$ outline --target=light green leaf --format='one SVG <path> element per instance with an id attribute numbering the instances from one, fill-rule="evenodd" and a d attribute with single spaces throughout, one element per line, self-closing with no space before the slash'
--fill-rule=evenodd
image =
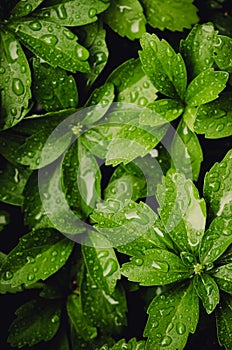
<path id="1" fill-rule="evenodd" d="M 116 87 L 117 95 L 117 101 L 120 101 L 124 103 L 132 103 L 137 105 L 143 107 L 149 103 L 154 101 L 157 97 L 157 90 L 143 71 L 141 63 L 139 59 L 132 58 L 123 63 L 112 72 L 106 81 L 113 83 Z"/>
<path id="2" fill-rule="evenodd" d="M 98 0 L 94 0 L 90 2 L 83 0 L 67 0 L 65 1 L 53 1 L 50 6 L 45 7 L 39 10 L 36 14 L 40 17 L 54 21 L 63 26 L 80 26 L 85 25 L 89 23 L 94 22 L 98 19 L 96 15 L 106 10 L 110 4 L 109 0 L 104 1 Z"/>
<path id="3" fill-rule="evenodd" d="M 143 110 L 140 115 L 139 121 L 141 125 L 148 125 L 152 127 L 162 125 L 178 118 L 182 113 L 184 109 L 183 108 L 182 104 L 181 104 L 177 101 L 169 99 L 162 99 L 157 101 L 156 101 L 147 105 L 146 109 Z"/>
<path id="4" fill-rule="evenodd" d="M 230 350 L 232 346 L 232 321 L 231 323 L 232 315 L 232 297 L 227 295 L 228 296 L 222 296 L 220 307 L 216 309 L 216 320 L 217 330 L 218 340 L 220 345 L 225 347 L 226 350 Z"/>
<path id="5" fill-rule="evenodd" d="M 153 299 L 148 309 L 149 318 L 144 331 L 144 336 L 148 338 L 146 345 L 146 350 L 159 350 L 165 348 L 169 350 L 177 349 L 180 350 L 184 349 L 188 339 L 189 333 L 195 333 L 199 317 L 199 300 L 193 287 L 193 282 L 188 285 L 183 285 L 178 287 L 172 288 Z"/>
<path id="6" fill-rule="evenodd" d="M 117 280 L 121 278 L 120 271 L 120 267 L 116 256 L 114 250 L 111 246 L 109 241 L 103 236 L 98 233 L 99 232 L 89 231 L 88 236 L 85 240 L 82 246 L 82 251 L 88 273 L 95 284 L 107 294 L 111 295 L 114 291 L 117 283 Z"/>
<path id="7" fill-rule="evenodd" d="M 37 101 L 41 104 L 46 111 L 58 111 L 63 109 L 74 108 L 77 106 L 78 100 L 78 94 L 76 85 L 75 80 L 71 75 L 68 76 L 66 72 L 58 67 L 54 68 L 50 66 L 46 63 L 41 63 L 39 59 L 33 59 L 34 85 L 33 91 Z"/>
<path id="8" fill-rule="evenodd" d="M 176 133 L 173 139 L 171 149 L 171 153 L 172 157 L 179 166 L 177 171 L 184 173 L 186 177 L 191 178 L 195 181 L 197 181 L 200 172 L 201 164 L 203 160 L 203 154 L 201 146 L 195 133 L 190 130 L 184 120 L 182 119 L 179 124 L 177 128 Z M 175 168 L 175 164 L 173 164 L 173 168 Z"/>
<path id="9" fill-rule="evenodd" d="M 41 229 L 29 233 L 23 236 L 20 240 L 18 244 L 8 255 L 0 269 L 1 275 L 0 283 L 4 285 L 10 285 L 13 287 L 17 287 L 23 285 L 28 286 L 36 282 L 41 279 L 44 280 L 57 271 L 64 265 L 72 251 L 73 244 L 74 243 L 52 229 Z"/>
<path id="10" fill-rule="evenodd" d="M 2 161 L 0 167 L 0 180 L 1 184 L 0 191 L 0 201 L 14 205 L 22 206 L 23 201 L 23 191 L 27 181 L 32 171 L 25 167 L 18 165 L 14 165 L 6 161 Z"/>
<path id="11" fill-rule="evenodd" d="M 219 267 L 214 270 L 212 275 L 216 281 L 219 287 L 219 288 L 228 293 L 232 294 L 232 272 L 231 274 L 232 268 L 232 263 L 230 263 Z"/>
<path id="12" fill-rule="evenodd" d="M 1 77 L 0 82 L 0 110 L 1 114 L 0 125 L 0 129 L 5 129 L 10 128 L 19 122 L 25 115 L 28 111 L 28 107 L 31 96 L 31 92 L 30 88 L 31 84 L 31 75 L 29 65 L 26 57 L 19 43 L 16 39 L 13 34 L 3 29 L 0 34 L 0 56 L 1 62 L 0 73 Z"/>
<path id="13" fill-rule="evenodd" d="M 26 16 L 35 10 L 43 1 L 44 0 L 19 0 L 11 12 L 11 16 L 14 17 L 22 17 Z"/>
<path id="14" fill-rule="evenodd" d="M 86 49 L 78 43 L 76 35 L 68 29 L 48 20 L 43 20 L 32 18 L 22 18 L 24 19 L 12 22 L 8 25 L 9 29 L 14 32 L 19 39 L 30 51 L 54 67 L 59 67 L 74 72 L 78 71 L 83 72 L 89 72 L 89 65 L 87 61 L 89 54 L 88 50 Z"/>
<path id="15" fill-rule="evenodd" d="M 192 4 L 193 0 L 183 0 L 170 2 L 169 0 L 164 0 L 161 2 L 158 0 L 141 0 L 142 5 L 144 8 L 145 14 L 148 22 L 152 27 L 162 29 L 160 30 L 168 29 L 174 31 L 183 31 L 183 28 L 191 28 L 192 25 L 198 22 L 197 8 Z"/>
<path id="16" fill-rule="evenodd" d="M 132 257 L 130 262 L 123 264 L 122 269 L 122 274 L 127 277 L 129 281 L 138 282 L 143 286 L 164 285 L 168 284 L 185 279 L 190 277 L 192 273 L 192 269 L 186 267 L 178 256 L 166 250 L 158 249 L 150 249 L 145 251 L 143 255 Z"/>
<path id="17" fill-rule="evenodd" d="M 228 81 L 229 76 L 227 72 L 220 71 L 216 71 L 212 68 L 208 68 L 208 69 L 200 73 L 196 78 L 192 80 L 187 89 L 185 100 L 186 103 L 191 106 L 199 106 L 214 100 L 219 97 L 219 93 L 223 91 L 226 85 L 227 79 Z"/>
<path id="18" fill-rule="evenodd" d="M 97 329 L 90 324 L 88 319 L 84 316 L 81 303 L 81 299 L 79 295 L 75 294 L 72 294 L 68 296 L 67 303 L 67 309 L 68 315 L 73 326 L 77 334 L 81 336 L 84 340 L 89 340 L 94 339 L 97 335 Z"/>
<path id="19" fill-rule="evenodd" d="M 192 79 L 194 78 L 202 72 L 212 67 L 214 62 L 213 51 L 214 51 L 213 44 L 217 33 L 214 29 L 213 24 L 209 23 L 201 24 L 195 25 L 185 40 L 181 40 L 180 46 L 180 50 L 186 63 L 189 72 Z"/>
<path id="20" fill-rule="evenodd" d="M 200 199 L 198 192 L 192 181 L 185 178 L 183 174 L 181 174 L 170 172 L 164 179 L 162 184 L 158 185 L 157 192 L 157 199 L 160 207 L 159 209 L 159 213 L 166 230 L 181 252 L 183 251 L 195 252 L 198 248 L 205 230 L 206 214 L 206 207 L 204 199 Z"/>
<path id="21" fill-rule="evenodd" d="M 181 55 L 175 53 L 174 49 L 163 39 L 160 41 L 158 37 L 154 34 L 151 35 L 147 33 L 143 35 L 141 40 L 140 40 L 143 50 L 139 52 L 140 57 L 142 64 L 143 69 L 146 74 L 149 78 L 153 84 L 160 92 L 169 97 L 175 98 L 179 98 L 183 100 L 185 94 L 187 82 L 187 76 L 185 64 Z"/>
<path id="22" fill-rule="evenodd" d="M 219 139 L 217 138 L 227 137 L 232 135 L 232 125 L 231 121 L 232 115 L 232 97 L 231 93 L 222 93 L 220 98 L 207 104 L 203 105 L 198 108 L 196 119 L 194 125 L 194 130 L 199 134 L 205 134 L 205 138 Z"/>
<path id="23" fill-rule="evenodd" d="M 226 250 L 232 243 L 232 233 L 231 229 L 232 219 L 230 218 L 226 219 L 222 217 L 216 217 L 212 222 L 209 228 L 205 233 L 202 240 L 199 252 L 201 264 L 205 264 L 212 263 L 218 259 Z"/>
<path id="24" fill-rule="evenodd" d="M 205 309 L 208 314 L 212 313 L 215 309 L 218 303 L 219 303 L 220 297 L 218 286 L 214 279 L 208 274 L 203 274 L 201 275 L 195 275 L 194 280 L 194 286 L 197 293 L 199 297 L 202 301 Z"/>
<path id="25" fill-rule="evenodd" d="M 214 47 L 214 59 L 217 65 L 221 70 L 225 70 L 229 72 L 230 73 L 232 73 L 232 64 L 231 60 L 232 46 L 232 40 L 231 38 L 226 36 L 219 35 L 215 38 Z"/>
<path id="26" fill-rule="evenodd" d="M 128 1 L 123 0 L 115 1 L 117 0 L 112 0 L 110 6 L 104 14 L 103 17 L 106 23 L 117 33 L 123 37 L 126 36 L 131 40 L 133 40 L 141 37 L 146 30 L 145 26 L 146 22 L 143 12 L 143 8 L 138 0 L 126 0 Z"/>
<path id="27" fill-rule="evenodd" d="M 21 286 L 17 287 L 13 287 L 9 285 L 7 285 L 0 283 L 0 294 L 13 293 L 17 293 L 22 291 L 23 289 L 23 287 Z M 7 257 L 7 255 L 1 252 L 0 253 L 0 267 L 2 266 L 4 262 Z M 1 212 L 2 214 L 2 211 Z"/>
<path id="28" fill-rule="evenodd" d="M 208 173 L 206 173 L 204 183 L 204 196 L 206 200 L 209 204 L 211 211 L 214 216 L 230 217 L 232 212 L 232 207 L 231 209 L 232 201 L 232 193 L 231 189 L 232 183 L 232 174 L 231 170 L 232 166 L 232 149 L 226 155 L 223 160 L 219 163 L 215 163 Z"/>
<path id="29" fill-rule="evenodd" d="M 42 341 L 48 341 L 54 337 L 58 330 L 60 323 L 61 310 L 61 306 L 59 301 L 53 301 L 48 304 L 46 300 L 40 299 L 35 299 L 28 302 L 20 307 L 16 311 L 17 318 L 13 322 L 10 327 L 8 341 L 12 347 L 16 346 L 20 348 L 27 345 L 32 346 Z"/>

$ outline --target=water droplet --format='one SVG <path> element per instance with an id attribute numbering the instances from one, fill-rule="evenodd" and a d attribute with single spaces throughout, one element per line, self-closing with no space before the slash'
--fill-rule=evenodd
<path id="1" fill-rule="evenodd" d="M 106 251 L 100 251 L 98 254 L 98 258 L 101 259 L 106 257 L 109 256 L 109 251 L 105 250 Z"/>
<path id="2" fill-rule="evenodd" d="M 29 28 L 33 30 L 34 31 L 39 31 L 42 27 L 41 23 L 38 21 L 34 21 L 29 23 Z"/>
<path id="3" fill-rule="evenodd" d="M 58 315 L 54 315 L 51 320 L 52 323 L 56 323 L 59 322 L 60 318 Z"/>
<path id="4" fill-rule="evenodd" d="M 186 331 L 186 327 L 183 323 L 179 322 L 178 324 L 177 322 L 176 329 L 176 330 L 179 335 L 183 335 Z"/>
<path id="5" fill-rule="evenodd" d="M 159 310 L 162 317 L 163 316 L 167 316 L 175 309 L 173 308 L 175 307 L 172 306 L 162 309 Z"/>
<path id="6" fill-rule="evenodd" d="M 12 116 L 16 116 L 17 114 L 17 109 L 15 107 L 11 109 L 11 112 Z"/>
<path id="7" fill-rule="evenodd" d="M 85 61 L 83 60 L 87 60 L 89 56 L 89 52 L 83 47 L 79 47 L 78 45 L 76 52 L 77 52 L 77 55 L 79 59 Z"/>
<path id="8" fill-rule="evenodd" d="M 97 10 L 95 8 L 91 8 L 89 11 L 89 17 L 92 18 L 97 14 Z"/>
<path id="9" fill-rule="evenodd" d="M 64 4 L 59 5 L 56 9 L 57 15 L 60 19 L 65 19 L 67 18 L 67 14 Z"/>
<path id="10" fill-rule="evenodd" d="M 66 28 L 63 30 L 63 33 L 67 39 L 73 40 L 75 37 L 74 33 Z"/>
<path id="11" fill-rule="evenodd" d="M 140 99 L 139 97 L 138 105 L 141 106 L 145 106 L 148 102 L 148 101 L 145 97 L 141 97 Z"/>
<path id="12" fill-rule="evenodd" d="M 135 263 L 137 266 L 141 266 L 143 263 L 144 262 L 143 259 L 139 258 L 137 258 L 136 260 L 135 258 Z"/>
<path id="13" fill-rule="evenodd" d="M 31 256 L 27 256 L 26 259 L 27 259 L 27 263 L 34 263 L 35 261 L 36 260 L 32 257 Z"/>
<path id="14" fill-rule="evenodd" d="M 162 341 L 161 344 L 163 346 L 169 346 L 172 342 L 172 338 L 168 336 L 165 336 Z"/>
<path id="15" fill-rule="evenodd" d="M 45 34 L 47 35 L 43 35 L 41 38 L 41 40 L 42 40 L 46 43 L 50 45 L 55 46 L 58 41 L 58 39 L 55 35 L 49 34 Z"/>
<path id="16" fill-rule="evenodd" d="M 152 266 L 153 267 L 163 272 L 168 272 L 169 270 L 169 264 L 165 262 L 157 261 L 153 261 Z"/>
<path id="17" fill-rule="evenodd" d="M 115 260 L 111 259 L 109 259 L 106 263 L 104 267 L 103 275 L 104 277 L 108 277 L 112 275 L 113 275 L 113 273 L 117 271 L 118 267 L 118 266 Z"/>
<path id="18" fill-rule="evenodd" d="M 21 80 L 17 78 L 14 78 L 12 84 L 12 89 L 14 93 L 18 96 L 22 95 L 24 92 L 24 86 Z"/>
<path id="19" fill-rule="evenodd" d="M 13 278 L 13 273 L 10 271 L 6 271 L 3 278 L 5 279 L 3 280 L 9 280 Z"/>
<path id="20" fill-rule="evenodd" d="M 54 250 L 52 253 L 52 256 L 57 256 L 58 252 L 57 254 L 57 251 Z"/>
<path id="21" fill-rule="evenodd" d="M 219 181 L 216 181 L 209 184 L 209 185 L 212 189 L 215 193 L 216 192 L 220 189 L 220 185 Z"/>
<path id="22" fill-rule="evenodd" d="M 35 278 L 35 274 L 33 273 L 29 273 L 27 277 L 28 282 L 29 281 L 33 281 Z"/>
<path id="23" fill-rule="evenodd" d="M 33 10 L 31 9 L 33 9 L 31 4 L 27 4 L 25 7 L 26 12 L 29 13 Z"/>
<path id="24" fill-rule="evenodd" d="M 0 74 L 6 73 L 5 72 L 5 68 L 1 67 L 0 68 Z"/>

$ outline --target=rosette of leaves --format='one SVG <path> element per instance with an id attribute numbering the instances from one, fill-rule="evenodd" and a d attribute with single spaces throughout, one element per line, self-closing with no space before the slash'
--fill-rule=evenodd
<path id="1" fill-rule="evenodd" d="M 232 203 L 231 188 L 231 179 L 232 154 L 230 150 L 220 164 L 216 163 L 210 171 L 205 175 L 204 194 L 209 209 L 213 214 L 210 224 L 206 227 L 206 204 L 204 199 L 200 199 L 198 192 L 191 180 L 187 179 L 183 175 L 169 171 L 162 184 L 158 185 L 157 193 L 159 218 L 154 212 L 151 225 L 147 218 L 145 226 L 144 214 L 149 212 L 148 207 L 143 203 L 143 211 L 141 212 L 140 205 L 132 202 L 127 206 L 116 205 L 117 199 L 114 207 L 111 199 L 108 206 L 99 207 L 92 213 L 92 219 L 97 222 L 96 229 L 104 235 L 110 230 L 110 237 L 115 234 L 118 238 L 120 252 L 131 256 L 130 262 L 124 263 L 121 270 L 123 275 L 133 282 L 137 282 L 142 286 L 155 286 L 164 285 L 168 287 L 153 299 L 148 308 L 149 317 L 143 334 L 147 339 L 145 349 L 184 349 L 188 338 L 189 333 L 195 333 L 199 318 L 199 301 L 201 301 L 205 310 L 209 314 L 216 310 L 216 314 L 219 343 L 227 349 L 231 348 L 232 285 L 231 262 L 232 235 L 231 226 L 231 207 Z M 120 240 L 125 240 L 126 232 L 130 233 L 130 227 L 134 235 L 134 240 L 123 245 Z M 143 230 L 139 229 L 138 224 L 143 221 Z M 219 187 L 217 180 L 220 175 L 222 176 Z"/>

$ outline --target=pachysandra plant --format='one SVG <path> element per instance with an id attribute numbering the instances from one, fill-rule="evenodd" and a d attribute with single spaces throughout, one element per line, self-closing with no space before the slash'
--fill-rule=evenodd
<path id="1" fill-rule="evenodd" d="M 32 0 L 4 1 L 0 4 L 0 104 L 1 108 L 0 125 L 0 199 L 4 206 L 0 213 L 0 225 L 1 235 L 12 223 L 11 209 L 17 206 L 21 208 L 24 224 L 23 233 L 12 249 L 0 249 L 0 292 L 3 296 L 30 294 L 16 311 L 16 317 L 11 324 L 7 340 L 11 347 L 65 350 L 121 350 L 188 349 L 190 333 L 197 337 L 199 321 L 206 314 L 215 314 L 218 343 L 227 350 L 232 349 L 232 233 L 231 229 L 232 197 L 232 153 L 228 142 L 223 156 L 215 158 L 205 171 L 201 167 L 207 159 L 206 138 L 212 142 L 228 140 L 232 134 L 231 60 L 232 40 L 227 27 L 219 33 L 212 23 L 196 24 L 187 36 L 182 34 L 178 52 L 165 40 L 146 32 L 146 25 L 163 30 L 180 31 L 198 22 L 197 8 L 192 0 L 171 1 L 139 0 L 134 1 L 96 0 L 87 1 L 77 0 Z M 136 58 L 132 57 L 107 71 L 106 63 L 110 61 L 112 44 L 107 41 L 111 30 L 131 40 L 140 39 L 141 47 Z M 143 310 L 147 310 L 146 323 L 128 335 L 132 314 L 130 298 L 134 292 L 144 297 Z M 207 1 L 207 6 L 221 10 L 226 1 Z M 105 175 L 110 168 L 110 176 Z"/>

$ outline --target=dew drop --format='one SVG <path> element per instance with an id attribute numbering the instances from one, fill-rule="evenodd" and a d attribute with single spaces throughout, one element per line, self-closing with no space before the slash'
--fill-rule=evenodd
<path id="1" fill-rule="evenodd" d="M 176 329 L 176 330 L 179 335 L 183 335 L 186 331 L 186 327 L 183 323 L 179 322 L 178 324 L 177 322 Z"/>
<path id="2" fill-rule="evenodd" d="M 51 320 L 52 323 L 56 323 L 59 322 L 60 319 L 58 315 L 54 315 Z"/>
<path id="3" fill-rule="evenodd" d="M 29 28 L 33 30 L 34 31 L 39 31 L 42 27 L 41 23 L 37 21 L 34 21 L 29 23 Z"/>
<path id="4" fill-rule="evenodd" d="M 50 45 L 55 46 L 58 41 L 58 39 L 55 35 L 49 34 L 45 34 L 47 35 L 43 35 L 41 38 L 41 40 L 42 40 L 46 43 Z"/>
<path id="5" fill-rule="evenodd" d="M 87 60 L 89 56 L 89 53 L 84 47 L 80 47 L 78 46 L 76 51 L 77 53 L 78 58 L 81 60 Z"/>
<path id="6" fill-rule="evenodd" d="M 28 282 L 29 281 L 33 281 L 35 278 L 35 274 L 31 273 L 29 273 L 27 277 Z"/>
<path id="7" fill-rule="evenodd" d="M 4 74 L 5 72 L 5 68 L 1 67 L 0 68 L 0 74 Z"/>
<path id="8" fill-rule="evenodd" d="M 4 275 L 4 280 L 9 280 L 13 278 L 13 273 L 10 271 L 6 271 Z"/>
<path id="9" fill-rule="evenodd" d="M 144 263 L 143 259 L 139 258 L 137 258 L 136 260 L 135 258 L 135 263 L 138 267 L 139 266 L 143 265 L 143 261 Z"/>
<path id="10" fill-rule="evenodd" d="M 13 117 L 14 115 L 14 118 L 17 114 L 17 109 L 15 107 L 11 109 L 11 113 Z"/>
<path id="11" fill-rule="evenodd" d="M 169 346 L 172 342 L 172 338 L 168 336 L 165 336 L 162 341 L 161 344 L 163 346 Z"/>
<path id="12" fill-rule="evenodd" d="M 112 275 L 113 275 L 113 273 L 117 271 L 118 267 L 118 266 L 115 260 L 111 259 L 109 259 L 106 263 L 104 267 L 103 275 L 104 277 L 108 277 Z"/>
<path id="13" fill-rule="evenodd" d="M 91 8 L 89 11 L 89 17 L 92 18 L 97 14 L 97 10 L 95 8 Z"/>
<path id="14" fill-rule="evenodd" d="M 63 30 L 63 33 L 67 39 L 72 40 L 76 37 L 75 36 L 74 33 L 66 28 Z"/>
<path id="15" fill-rule="evenodd" d="M 14 78 L 12 82 L 12 89 L 14 93 L 18 96 L 22 95 L 24 92 L 24 86 L 21 80 L 17 78 Z"/>
<path id="16" fill-rule="evenodd" d="M 67 14 L 64 4 L 59 5 L 56 9 L 57 15 L 60 19 L 65 19 L 67 18 Z"/>

